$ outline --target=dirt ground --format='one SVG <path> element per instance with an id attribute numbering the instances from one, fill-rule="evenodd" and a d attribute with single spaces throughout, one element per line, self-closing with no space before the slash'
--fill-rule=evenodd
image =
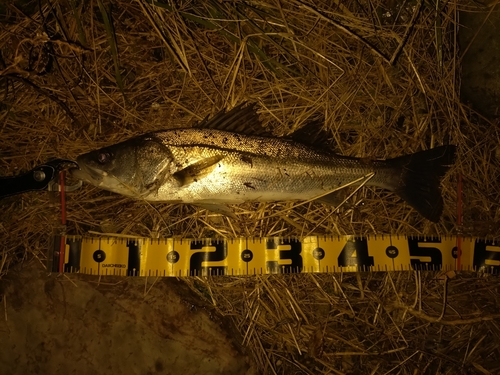
<path id="1" fill-rule="evenodd" d="M 203 304 L 183 282 L 172 278 L 155 279 L 106 277 L 101 279 L 83 275 L 49 275 L 38 261 L 32 261 L 12 271 L 0 281 L 0 292 L 3 296 L 0 326 L 0 374 L 164 374 L 254 374 L 250 358 L 238 344 L 239 336 L 229 320 L 217 315 L 210 306 Z"/>

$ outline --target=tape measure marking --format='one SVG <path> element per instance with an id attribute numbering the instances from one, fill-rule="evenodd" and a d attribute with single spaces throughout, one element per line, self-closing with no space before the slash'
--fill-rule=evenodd
<path id="1" fill-rule="evenodd" d="M 357 237 L 352 236 L 328 237 L 309 236 L 301 239 L 277 237 L 260 238 L 210 239 L 134 239 L 82 237 L 66 237 L 64 272 L 77 272 L 95 275 L 150 276 L 243 275 L 290 273 L 349 272 L 361 270 L 372 271 L 421 270 L 455 270 L 457 266 L 457 237 L 417 237 L 395 236 Z M 482 270 L 495 273 L 500 271 L 500 244 L 493 241 L 477 238 L 462 238 L 461 270 Z"/>

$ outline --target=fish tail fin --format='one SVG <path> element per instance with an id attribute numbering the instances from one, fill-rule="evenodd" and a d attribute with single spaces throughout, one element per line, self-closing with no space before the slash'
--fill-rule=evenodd
<path id="1" fill-rule="evenodd" d="M 456 147 L 453 145 L 447 145 L 388 160 L 387 162 L 396 169 L 399 179 L 391 189 L 395 193 L 403 199 L 423 216 L 433 222 L 438 222 L 443 210 L 443 201 L 440 188 L 440 183 L 442 178 L 454 162 Z"/>

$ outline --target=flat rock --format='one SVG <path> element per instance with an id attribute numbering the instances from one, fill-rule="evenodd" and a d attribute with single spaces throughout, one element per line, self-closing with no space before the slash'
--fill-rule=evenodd
<path id="1" fill-rule="evenodd" d="M 492 12 L 487 8 L 481 11 L 461 12 L 460 17 L 459 42 L 462 61 L 461 96 L 462 101 L 469 104 L 485 117 L 496 118 L 500 117 L 500 4 L 496 4 Z"/>
<path id="2" fill-rule="evenodd" d="M 200 302 L 198 297 L 181 281 L 171 278 L 156 279 L 107 277 L 100 278 L 84 275 L 50 275 L 35 261 L 12 270 L 0 282 L 0 293 L 3 297 L 0 306 L 0 374 L 145 374 L 255 374 L 250 360 L 238 343 L 241 339 L 228 318 L 219 316 L 213 308 Z"/>

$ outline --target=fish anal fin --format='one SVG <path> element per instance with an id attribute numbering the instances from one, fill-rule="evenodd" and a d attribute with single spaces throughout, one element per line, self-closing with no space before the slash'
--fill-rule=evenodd
<path id="1" fill-rule="evenodd" d="M 202 178 L 210 173 L 215 169 L 217 165 L 224 157 L 224 155 L 217 155 L 210 157 L 199 160 L 178 171 L 173 174 L 173 177 L 179 182 L 180 186 L 183 186 L 198 181 Z"/>
<path id="2" fill-rule="evenodd" d="M 346 193 L 345 190 L 337 190 L 332 193 L 325 195 L 320 198 L 316 199 L 317 202 L 320 202 L 326 204 L 330 206 L 337 207 L 343 202 L 346 197 Z"/>
<path id="3" fill-rule="evenodd" d="M 233 219 L 237 218 L 233 211 L 232 212 L 231 208 L 226 205 L 219 203 L 208 203 L 202 202 L 204 203 L 193 203 L 193 205 L 206 210 L 229 217 Z"/>

